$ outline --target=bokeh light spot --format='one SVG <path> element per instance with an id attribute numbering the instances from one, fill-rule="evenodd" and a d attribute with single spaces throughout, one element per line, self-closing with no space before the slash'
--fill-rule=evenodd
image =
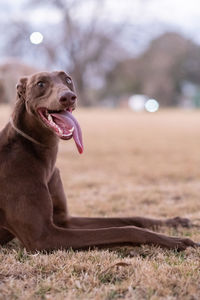
<path id="1" fill-rule="evenodd" d="M 32 44 L 38 44 L 42 43 L 43 39 L 43 35 L 39 32 L 33 32 L 30 36 L 30 40 Z"/>
<path id="2" fill-rule="evenodd" d="M 159 107 L 159 104 L 157 100 L 153 99 L 148 99 L 150 100 L 146 101 L 145 105 L 145 109 L 149 112 L 154 112 L 158 111 Z"/>

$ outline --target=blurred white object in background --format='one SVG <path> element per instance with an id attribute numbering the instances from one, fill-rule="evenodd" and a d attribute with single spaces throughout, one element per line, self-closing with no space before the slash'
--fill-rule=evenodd
<path id="1" fill-rule="evenodd" d="M 149 112 L 154 112 L 158 111 L 159 107 L 159 104 L 157 100 L 153 99 L 150 99 L 146 101 L 145 105 L 145 109 Z"/>
<path id="2" fill-rule="evenodd" d="M 129 98 L 128 103 L 129 107 L 133 110 L 137 112 L 146 110 L 146 111 L 150 112 L 154 112 L 158 111 L 159 107 L 159 103 L 157 100 L 153 99 L 147 99 L 149 98 L 145 95 L 140 94 L 137 94 L 133 95 Z"/>
<path id="3" fill-rule="evenodd" d="M 133 95 L 129 98 L 128 103 L 129 107 L 133 110 L 138 112 L 139 111 L 143 111 L 144 109 L 145 104 L 147 100 L 147 97 L 145 95 L 139 94 L 135 94 L 137 95 Z"/>

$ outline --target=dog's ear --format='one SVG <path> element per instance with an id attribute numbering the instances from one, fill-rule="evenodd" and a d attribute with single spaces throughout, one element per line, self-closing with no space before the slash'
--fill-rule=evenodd
<path id="1" fill-rule="evenodd" d="M 18 97 L 19 98 L 25 101 L 26 86 L 28 78 L 26 77 L 22 77 L 19 81 L 16 86 L 17 91 L 17 95 Z"/>

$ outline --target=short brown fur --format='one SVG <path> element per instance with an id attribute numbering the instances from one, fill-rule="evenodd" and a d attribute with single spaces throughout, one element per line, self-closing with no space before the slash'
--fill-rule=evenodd
<path id="1" fill-rule="evenodd" d="M 17 237 L 29 251 L 42 250 L 50 250 L 64 248 L 82 249 L 92 247 L 109 247 L 117 245 L 139 245 L 143 244 L 156 245 L 170 249 L 184 250 L 189 246 L 198 246 L 198 244 L 189 239 L 168 236 L 156 233 L 148 229 L 163 225 L 175 226 L 180 225 L 187 227 L 191 225 L 190 220 L 178 217 L 164 220 L 149 219 L 144 217 L 120 218 L 82 218 L 69 216 L 66 199 L 59 173 L 55 165 L 58 147 L 58 137 L 41 122 L 37 113 L 37 108 L 42 105 L 51 110 L 62 110 L 64 104 L 66 108 L 74 109 L 76 105 L 68 103 L 62 104 L 58 101 L 60 96 L 64 92 L 74 92 L 73 85 L 67 86 L 63 78 L 67 75 L 63 72 L 43 72 L 21 79 L 17 87 L 17 99 L 12 118 L 16 127 L 39 142 L 38 145 L 16 132 L 9 122 L 2 131 L 0 137 L 0 189 L 1 193 L 0 202 L 0 244 L 2 245 Z M 44 77 L 48 81 L 48 85 L 42 93 L 38 90 L 37 83 Z"/>

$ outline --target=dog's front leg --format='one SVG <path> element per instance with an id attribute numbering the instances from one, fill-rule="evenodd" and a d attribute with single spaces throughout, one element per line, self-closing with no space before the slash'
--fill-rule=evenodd
<path id="1" fill-rule="evenodd" d="M 57 167 L 55 169 L 48 184 L 49 191 L 52 199 L 53 205 L 53 222 L 58 226 L 64 227 L 68 227 L 68 220 L 69 218 L 67 208 L 67 201 L 62 183 L 60 176 L 60 173 Z"/>
<path id="2" fill-rule="evenodd" d="M 94 218 L 80 217 L 70 217 L 69 222 L 70 227 L 73 228 L 100 228 L 115 227 L 134 226 L 142 228 L 152 228 L 157 227 L 163 225 L 163 221 L 162 220 L 146 218 L 142 217 L 113 217 L 109 218 L 105 217 L 106 218 L 98 217 Z"/>
<path id="3" fill-rule="evenodd" d="M 73 228 L 100 228 L 113 227 L 132 226 L 136 226 L 142 228 L 154 229 L 160 226 L 169 226 L 176 227 L 180 225 L 184 227 L 188 227 L 193 226 L 190 224 L 192 224 L 189 219 L 183 218 L 178 217 L 169 219 L 157 219 L 142 217 L 120 217 L 106 218 L 98 217 L 94 218 L 80 217 L 70 217 L 68 222 L 70 227 Z"/>
<path id="4" fill-rule="evenodd" d="M 56 167 L 48 184 L 49 192 L 50 192 L 53 204 L 53 221 L 57 226 L 75 228 L 81 228 L 92 229 L 114 227 L 133 226 L 137 226 L 143 228 L 152 228 L 156 226 L 160 226 L 163 225 L 164 221 L 160 220 L 141 217 L 105 218 L 98 218 L 76 217 L 69 217 L 67 209 L 67 202 L 59 171 Z"/>
<path id="5" fill-rule="evenodd" d="M 152 229 L 159 226 L 164 226 L 162 225 L 177 227 L 175 226 L 181 225 L 185 227 L 190 227 L 191 222 L 187 219 L 178 217 L 169 219 L 157 219 L 142 217 L 125 217 L 107 218 L 103 218 L 95 217 L 97 218 L 79 217 L 70 217 L 67 210 L 67 202 L 61 179 L 59 171 L 56 167 L 55 170 L 48 184 L 49 191 L 51 195 L 53 203 L 53 220 L 55 224 L 62 227 L 95 229 L 100 228 L 116 227 L 131 226 L 136 226 L 142 228 L 147 228 Z"/>

